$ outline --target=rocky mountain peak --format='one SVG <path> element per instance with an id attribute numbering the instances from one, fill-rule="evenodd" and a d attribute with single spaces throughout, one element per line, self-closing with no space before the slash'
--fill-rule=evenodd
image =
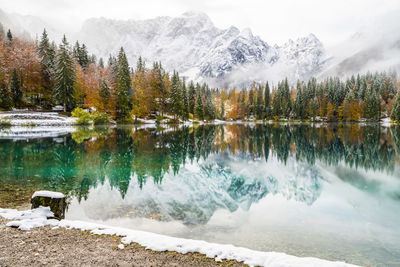
<path id="1" fill-rule="evenodd" d="M 270 46 L 248 28 L 240 30 L 234 26 L 224 29 L 217 28 L 207 14 L 202 12 L 190 11 L 176 17 L 165 16 L 142 20 L 119 20 L 103 18 L 92 18 L 85 21 L 79 32 L 69 38 L 86 44 L 90 52 L 95 54 L 99 57 L 107 58 L 111 54 L 115 54 L 120 47 L 124 47 L 131 65 L 134 66 L 140 55 L 147 62 L 161 61 L 167 71 L 178 70 L 181 75 L 199 82 L 206 81 L 213 86 L 224 86 L 237 85 L 235 80 L 231 78 L 239 72 L 241 73 L 241 84 L 250 83 L 255 80 L 265 80 L 274 77 L 281 79 L 287 76 L 292 77 L 296 72 L 296 78 L 306 78 L 319 70 L 324 48 L 315 35 L 311 34 L 295 41 L 290 41 L 282 46 Z M 15 16 L 11 20 L 19 23 L 17 27 L 24 28 L 20 19 Z M 306 66 L 303 71 L 293 70 L 293 66 L 300 68 Z M 37 35 L 38 31 L 32 31 L 33 36 Z M 274 73 L 273 77 L 269 73 Z"/>

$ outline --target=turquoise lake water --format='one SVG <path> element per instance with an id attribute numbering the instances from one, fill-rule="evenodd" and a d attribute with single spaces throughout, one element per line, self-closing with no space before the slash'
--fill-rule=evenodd
<path id="1" fill-rule="evenodd" d="M 67 195 L 69 204 L 66 218 L 81 220 L 154 232 L 178 237 L 198 239 L 219 243 L 228 243 L 257 250 L 282 252 L 299 256 L 311 256 L 332 260 L 339 260 L 366 266 L 400 266 L 400 127 L 389 127 L 349 125 L 313 126 L 309 125 L 208 125 L 191 128 L 184 127 L 167 129 L 137 129 L 130 127 L 88 129 L 79 127 L 76 132 L 58 137 L 14 140 L 0 138 L 0 185 L 12 184 L 22 187 L 32 186 L 36 189 L 61 191 Z"/>

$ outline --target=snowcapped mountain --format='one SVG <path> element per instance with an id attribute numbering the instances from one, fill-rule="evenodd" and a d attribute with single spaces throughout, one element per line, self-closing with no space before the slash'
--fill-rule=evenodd
<path id="1" fill-rule="evenodd" d="M 240 30 L 233 26 L 226 29 L 218 29 L 206 14 L 199 12 L 187 12 L 177 17 L 159 17 L 143 20 L 115 20 L 103 18 L 93 18 L 85 21 L 79 32 L 68 35 L 71 42 L 75 40 L 86 43 L 90 52 L 106 59 L 112 54 L 116 54 L 121 46 L 126 50 L 131 66 L 135 66 L 138 57 L 142 56 L 149 65 L 160 60 L 167 71 L 178 70 L 181 75 L 199 82 L 207 81 L 210 85 L 219 87 L 236 86 L 241 87 L 253 82 L 278 81 L 286 77 L 293 82 L 298 79 L 306 80 L 312 76 L 323 78 L 329 75 L 345 76 L 349 74 L 393 68 L 400 69 L 400 35 L 399 10 L 395 10 L 361 29 L 348 40 L 332 48 L 326 49 L 314 34 L 294 40 L 290 40 L 282 45 L 270 45 L 248 29 Z M 7 28 L 18 34 L 35 38 L 46 28 L 51 39 L 59 42 L 63 32 L 37 17 L 6 13 L 0 10 L 0 22 Z"/>
<path id="2" fill-rule="evenodd" d="M 305 79 L 321 70 L 324 59 L 324 49 L 322 44 L 313 34 L 295 41 L 290 41 L 282 46 L 271 46 L 246 28 L 242 30 L 232 26 L 227 29 L 218 29 L 206 14 L 198 12 L 187 12 L 178 17 L 161 17 L 145 20 L 114 20 L 102 18 L 95 18 L 86 20 L 76 38 L 86 43 L 89 49 L 97 55 L 107 58 L 110 53 L 114 53 L 119 47 L 123 46 L 128 55 L 130 62 L 133 66 L 140 55 L 148 62 L 161 61 L 168 70 L 176 69 L 184 76 L 199 81 L 205 80 L 212 84 L 222 86 L 233 84 L 238 85 L 256 80 L 277 79 L 287 76 L 293 79 L 301 78 Z"/>

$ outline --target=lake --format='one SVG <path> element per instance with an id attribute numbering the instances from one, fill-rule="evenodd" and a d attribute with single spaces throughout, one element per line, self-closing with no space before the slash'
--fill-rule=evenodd
<path id="1" fill-rule="evenodd" d="M 0 138 L 0 196 L 3 204 L 12 207 L 28 202 L 32 192 L 37 189 L 60 191 L 67 195 L 69 204 L 65 219 L 82 220 L 148 231 L 179 237 L 205 240 L 211 242 L 232 244 L 257 250 L 283 252 L 298 256 L 310 256 L 362 265 L 379 266 L 400 266 L 400 126 L 385 127 L 355 124 L 340 125 L 250 124 L 208 125 L 162 129 L 136 129 L 132 127 L 104 128 L 78 128 L 75 132 L 56 137 L 15 140 Z"/>

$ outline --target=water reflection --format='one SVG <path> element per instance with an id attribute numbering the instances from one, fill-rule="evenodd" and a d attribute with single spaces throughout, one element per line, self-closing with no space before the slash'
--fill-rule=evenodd
<path id="1" fill-rule="evenodd" d="M 297 161 L 312 166 L 319 162 L 329 166 L 338 166 L 342 163 L 354 170 L 354 176 L 340 175 L 342 180 L 364 190 L 378 190 L 377 184 L 372 184 L 356 174 L 358 169 L 377 171 L 393 174 L 397 163 L 397 154 L 400 144 L 400 127 L 385 128 L 355 125 L 322 127 L 318 128 L 305 125 L 247 125 L 241 126 L 235 125 L 217 126 L 208 125 L 195 128 L 182 128 L 164 131 L 151 130 L 137 130 L 127 127 L 114 129 L 102 128 L 82 128 L 68 136 L 62 138 L 44 139 L 29 142 L 23 141 L 0 140 L 0 179 L 24 180 L 29 178 L 39 180 L 45 189 L 60 190 L 70 195 L 76 195 L 79 199 L 86 198 L 90 188 L 103 183 L 107 177 L 112 187 L 118 188 L 123 197 L 132 179 L 136 179 L 140 188 L 150 180 L 155 183 L 162 183 L 164 177 L 169 171 L 176 175 L 185 164 L 205 160 L 211 155 L 217 154 L 220 158 L 236 156 L 235 158 L 247 159 L 255 162 L 263 159 L 267 162 L 272 156 L 285 165 L 291 156 Z M 233 182 L 232 187 L 240 187 L 243 181 L 240 177 L 231 177 Z"/>
<path id="2" fill-rule="evenodd" d="M 178 236 L 203 239 L 216 242 L 226 242 L 262 250 L 276 250 L 302 256 L 313 256 L 373 265 L 395 265 L 400 263 L 400 230 L 400 184 L 399 163 L 400 127 L 382 128 L 377 126 L 333 125 L 318 127 L 307 125 L 204 125 L 193 128 L 183 127 L 173 129 L 95 128 L 83 128 L 62 138 L 22 141 L 0 140 L 0 183 L 35 184 L 36 188 L 61 191 L 68 195 L 71 202 L 67 217 L 74 219 L 84 219 Z"/>

